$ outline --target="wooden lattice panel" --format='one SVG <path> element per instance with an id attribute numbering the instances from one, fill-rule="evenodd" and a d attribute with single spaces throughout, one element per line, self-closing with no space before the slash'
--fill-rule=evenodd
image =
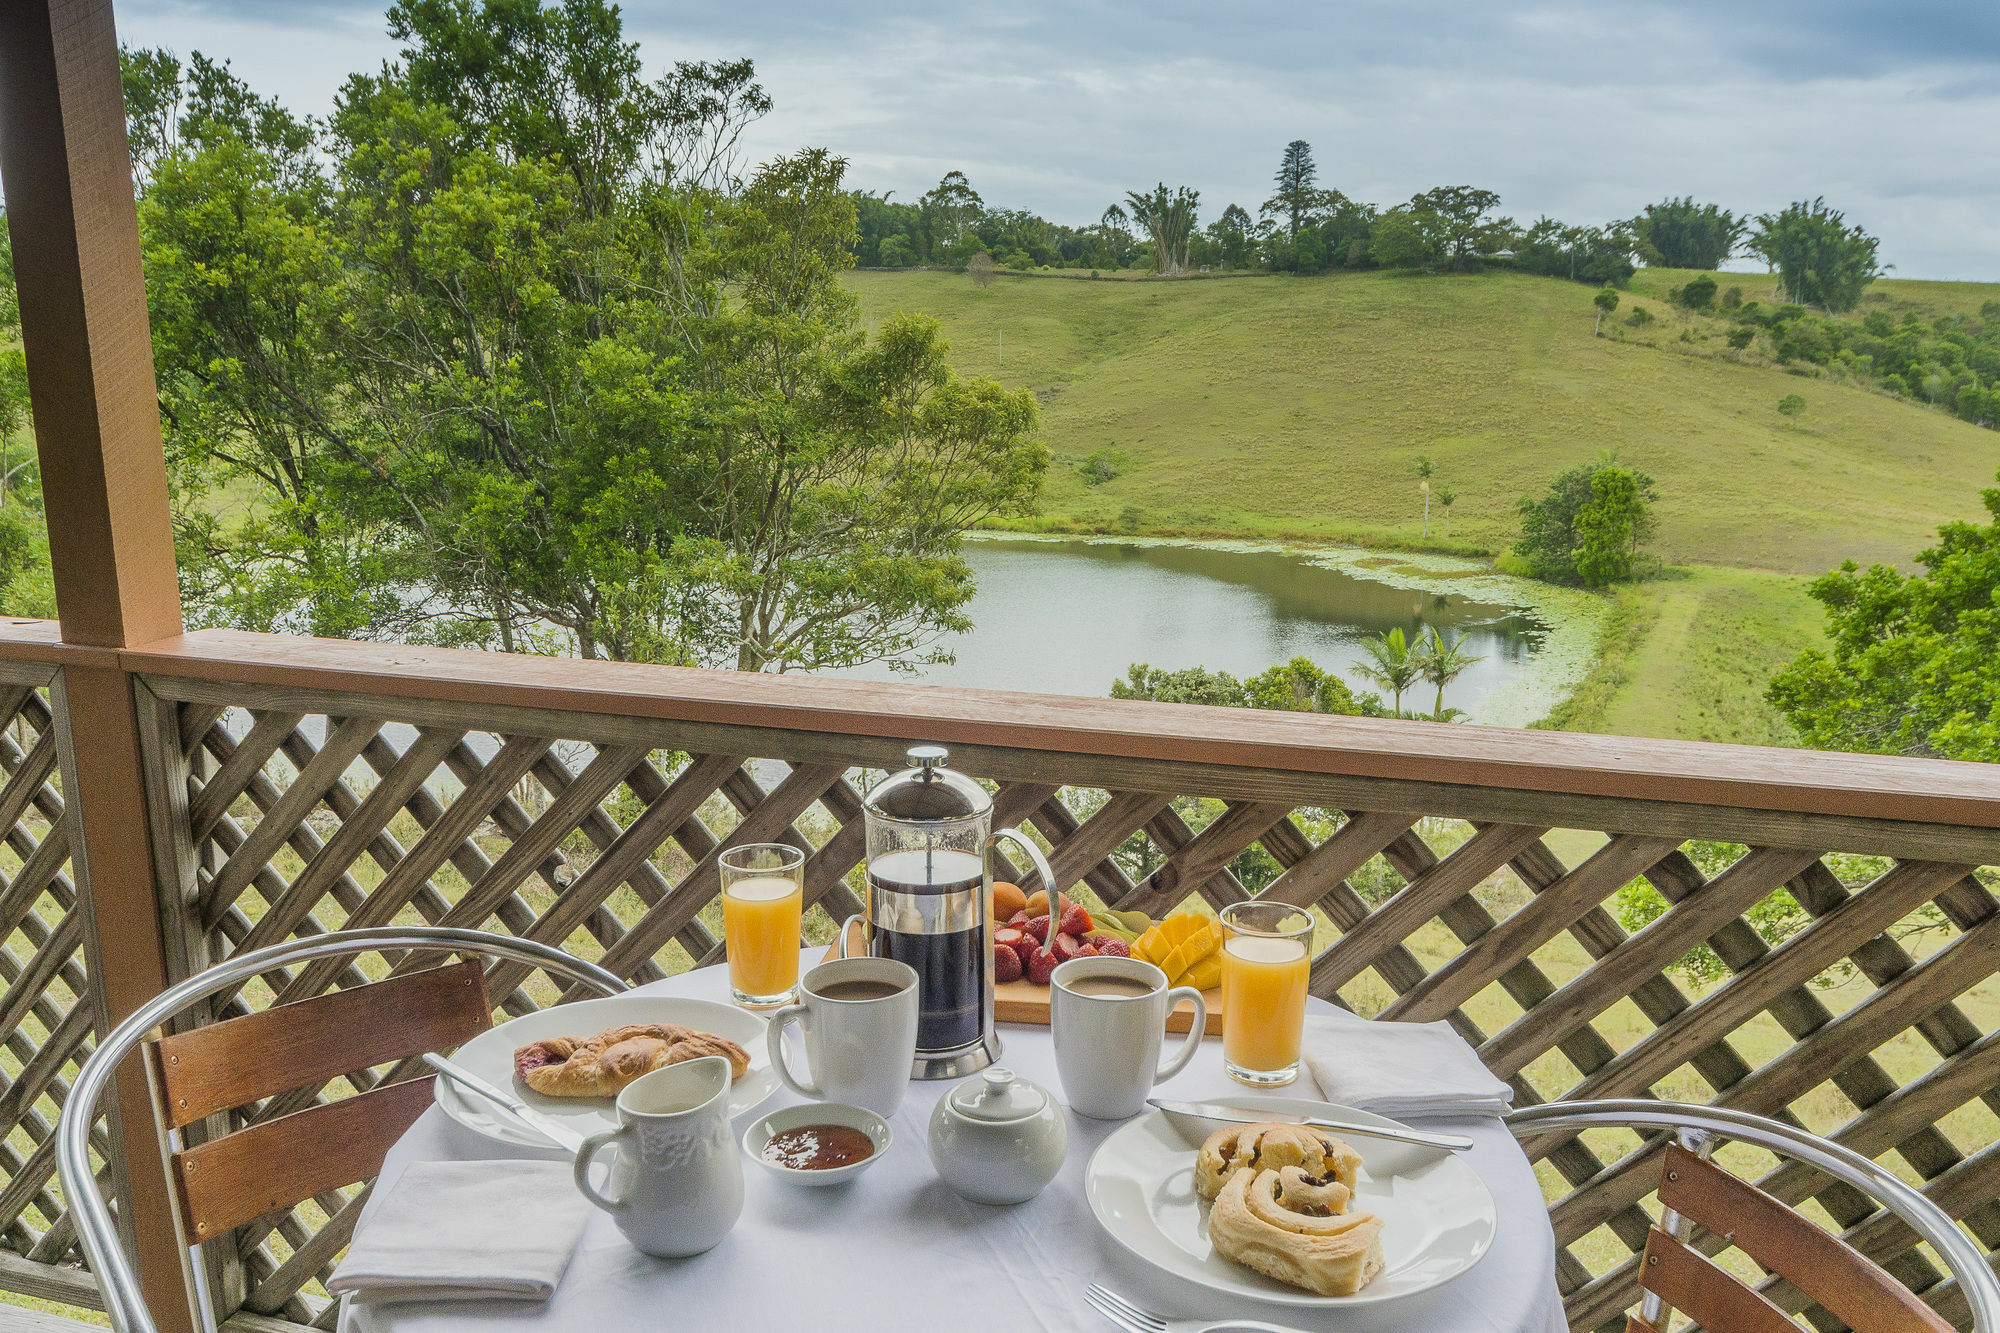
<path id="1" fill-rule="evenodd" d="M 56 1179 L 54 1129 L 77 1068 L 90 1052 L 95 1016 L 87 991 L 82 921 L 70 872 L 71 821 L 66 817 L 59 773 L 58 737 L 46 686 L 11 682 L 0 688 L 0 884 L 0 1060 L 0 1246 L 38 1264 L 64 1265 L 76 1262 L 77 1246 Z M 108 1143 L 97 1139 L 100 1159 L 108 1155 Z"/>
<path id="2" fill-rule="evenodd" d="M 1556 1098 L 1663 1095 L 1786 1117 L 1894 1164 L 1992 1248 L 2000 1236 L 1993 1192 L 2000 1044 L 1973 1015 L 1990 1003 L 2000 907 L 1975 864 L 1996 859 L 1987 831 L 1445 785 L 961 745 L 954 762 L 992 783 L 998 821 L 1033 831 L 1066 890 L 1157 913 L 1191 901 L 1217 906 L 1257 893 L 1311 908 L 1321 924 L 1314 992 L 1364 1014 L 1453 1024 L 1527 1104 Z M 899 740 L 154 678 L 156 763 L 187 797 L 180 869 L 185 970 L 280 939 L 354 926 L 421 921 L 506 931 L 558 945 L 640 982 L 719 959 L 716 854 L 731 843 L 784 840 L 806 851 L 806 894 L 818 932 L 857 907 L 861 791 L 902 753 Z M 1612 1327 L 1636 1297 L 1635 1270 L 1657 1167 L 1657 1144 L 1609 1132 L 1529 1144 L 1550 1191 L 1562 1284 L 1576 1328 Z M 330 1322 L 316 1286 L 339 1256 L 366 1192 L 348 1189 L 240 1232 L 226 1303 L 297 1322 Z M 1799 1168 L 1739 1162 L 1778 1196 L 1808 1205 L 1957 1319 L 1964 1309 L 1909 1234 L 1853 1192 Z M 219 1012 L 240 1012 L 383 976 L 415 961 L 367 957 L 270 975 L 221 1002 Z M 502 1010 L 518 1013 L 565 997 L 545 975 L 496 963 L 488 983 Z M 251 1109 L 251 1121 L 375 1085 L 377 1070 Z"/>

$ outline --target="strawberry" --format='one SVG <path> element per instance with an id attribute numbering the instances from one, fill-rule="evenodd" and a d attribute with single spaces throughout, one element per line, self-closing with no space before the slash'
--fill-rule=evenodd
<path id="1" fill-rule="evenodd" d="M 1027 974 L 1029 981 L 1038 986 L 1049 986 L 1052 974 L 1060 960 L 1042 951 L 1036 951 L 1027 959 Z"/>
<path id="2" fill-rule="evenodd" d="M 1071 902 L 1065 906 L 1060 917 L 1060 928 L 1061 932 L 1081 937 L 1089 934 L 1093 928 L 1091 919 L 1087 911 L 1082 905 Z"/>
<path id="3" fill-rule="evenodd" d="M 1005 924 L 1009 926 L 1018 928 L 1023 926 L 1030 919 L 1028 913 L 1024 910 L 1014 912 Z"/>
<path id="4" fill-rule="evenodd" d="M 1130 958 L 1132 954 L 1131 945 L 1127 942 L 1116 937 L 1097 941 L 1097 952 L 1099 956 Z"/>
<path id="5" fill-rule="evenodd" d="M 1067 961 L 1081 955 L 1082 943 L 1078 937 L 1062 932 L 1056 938 L 1054 951 L 1058 961 Z"/>
<path id="6" fill-rule="evenodd" d="M 1023 940 L 1027 938 L 1026 934 L 1022 930 L 1011 927 L 1002 927 L 995 932 L 995 943 L 1013 949 Z"/>
<path id="7" fill-rule="evenodd" d="M 1020 955 L 1013 948 L 996 944 L 994 951 L 995 982 L 1002 984 L 1018 980 L 1024 971 Z"/>
<path id="8" fill-rule="evenodd" d="M 1049 918 L 1046 914 L 1029 918 L 1021 928 L 1029 935 L 1038 941 L 1046 942 L 1049 934 Z"/>
<path id="9" fill-rule="evenodd" d="M 1085 958 L 1099 957 L 1101 952 L 1097 944 L 1086 939 L 1078 948 L 1076 957 Z"/>
<path id="10" fill-rule="evenodd" d="M 1011 946 L 1016 953 L 1024 969 L 1026 968 L 1034 955 L 1042 951 L 1042 944 L 1031 937 L 1025 935 Z"/>

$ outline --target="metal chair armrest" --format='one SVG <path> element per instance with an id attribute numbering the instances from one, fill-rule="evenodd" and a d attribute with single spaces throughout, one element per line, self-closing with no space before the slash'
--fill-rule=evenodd
<path id="1" fill-rule="evenodd" d="M 1986 1256 L 1942 1209 L 1880 1164 L 1834 1142 L 1767 1117 L 1730 1109 L 1645 1099 L 1610 1099 L 1597 1101 L 1553 1102 L 1508 1113 L 1506 1124 L 1517 1138 L 1534 1134 L 1604 1128 L 1691 1129 L 1760 1147 L 1806 1163 L 1870 1195 L 1932 1246 L 1966 1295 L 1976 1333 L 2000 1333 L 2000 1284 Z"/>
<path id="2" fill-rule="evenodd" d="M 629 989 L 628 983 L 604 969 L 539 942 L 468 929 L 448 927 L 383 927 L 334 932 L 279 944 L 231 958 L 180 983 L 151 1000 L 106 1034 L 80 1069 L 57 1126 L 57 1165 L 76 1232 L 98 1284 L 111 1322 L 122 1333 L 157 1333 L 133 1268 L 91 1169 L 89 1135 L 98 1105 L 122 1061 L 156 1028 L 195 1003 L 241 982 L 281 967 L 331 956 L 388 950 L 468 953 L 532 965 L 612 995 Z"/>

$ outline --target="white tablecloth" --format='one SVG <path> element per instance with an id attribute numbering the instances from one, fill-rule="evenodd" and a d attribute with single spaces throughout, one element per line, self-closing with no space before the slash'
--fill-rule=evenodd
<path id="1" fill-rule="evenodd" d="M 926 1133 L 930 1110 L 949 1083 L 914 1083 L 892 1123 L 895 1140 L 885 1159 L 848 1186 L 822 1190 L 788 1186 L 745 1162 L 745 1208 L 735 1229 L 716 1249 L 690 1260 L 653 1260 L 630 1248 L 607 1215 L 594 1211 L 581 1246 L 554 1298 L 546 1305 L 511 1303 L 351 1305 L 344 1326 L 350 1333 L 542 1333 L 820 1333 L 945 1333 L 1116 1332 L 1084 1302 L 1083 1287 L 1096 1280 L 1163 1314 L 1217 1319 L 1231 1315 L 1344 1333 L 1557 1333 L 1565 1328 L 1553 1270 L 1554 1240 L 1535 1174 L 1504 1128 L 1493 1120 L 1423 1122 L 1474 1137 L 1470 1161 L 1493 1192 L 1502 1222 L 1493 1248 L 1471 1271 L 1429 1293 L 1332 1317 L 1278 1305 L 1244 1308 L 1133 1259 L 1099 1231 L 1083 1194 L 1084 1168 L 1094 1148 L 1118 1126 L 1070 1114 L 1069 1158 L 1062 1173 L 1036 1200 L 1008 1209 L 965 1202 L 939 1182 L 928 1159 Z M 465 1131 L 434 1106 L 387 1157 L 384 1187 L 411 1161 L 532 1156 Z M 1003 1024 L 1004 1064 L 1061 1096 L 1048 1030 Z M 1245 1092 L 1222 1072 L 1219 1042 L 1211 1040 L 1161 1094 L 1190 1099 L 1227 1099 Z M 726 999 L 726 969 L 714 967 L 646 987 L 646 991 Z M 801 1100 L 782 1087 L 764 1109 Z M 1283 1093 L 1316 1097 L 1308 1078 Z M 737 1119 L 739 1134 L 756 1111 Z"/>

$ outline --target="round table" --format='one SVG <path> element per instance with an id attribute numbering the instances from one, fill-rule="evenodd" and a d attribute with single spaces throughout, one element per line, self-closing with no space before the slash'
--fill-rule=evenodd
<path id="1" fill-rule="evenodd" d="M 1558 1333 L 1566 1328 L 1554 1276 L 1554 1239 L 1535 1172 L 1503 1126 L 1491 1119 L 1422 1122 L 1474 1138 L 1468 1159 L 1492 1191 L 1502 1222 L 1492 1248 L 1473 1269 L 1440 1287 L 1406 1300 L 1330 1314 L 1282 1306 L 1243 1307 L 1137 1261 L 1100 1232 L 1083 1194 L 1084 1167 L 1097 1145 L 1119 1126 L 1070 1114 L 1070 1144 L 1064 1171 L 1037 1199 L 1011 1208 L 968 1203 L 944 1187 L 933 1171 L 925 1144 L 929 1113 L 949 1082 L 916 1083 L 891 1121 L 895 1139 L 884 1159 L 850 1185 L 826 1190 L 789 1186 L 746 1163 L 743 1216 L 718 1248 L 689 1260 L 657 1260 L 632 1250 L 606 1214 L 595 1211 L 558 1291 L 547 1304 L 512 1302 L 349 1304 L 342 1326 L 351 1333 L 485 1333 L 521 1329 L 592 1333 L 716 1333 L 866 1329 L 874 1333 L 1053 1330 L 1116 1331 L 1083 1301 L 1084 1286 L 1099 1281 L 1147 1308 L 1175 1317 L 1252 1317 L 1313 1330 L 1448 1333 Z M 509 1147 L 465 1130 L 433 1106 L 388 1154 L 376 1199 L 412 1161 L 558 1156 Z M 1061 1096 L 1051 1037 L 1046 1028 L 1003 1024 L 1004 1064 Z M 1160 1094 L 1192 1100 L 1230 1100 L 1245 1091 L 1222 1072 L 1219 1041 L 1210 1040 Z M 726 968 L 711 967 L 641 988 L 646 992 L 726 1000 Z M 801 1101 L 783 1086 L 763 1109 Z M 1308 1075 L 1286 1093 L 1315 1097 Z M 808 950 L 807 967 L 824 951 Z"/>

